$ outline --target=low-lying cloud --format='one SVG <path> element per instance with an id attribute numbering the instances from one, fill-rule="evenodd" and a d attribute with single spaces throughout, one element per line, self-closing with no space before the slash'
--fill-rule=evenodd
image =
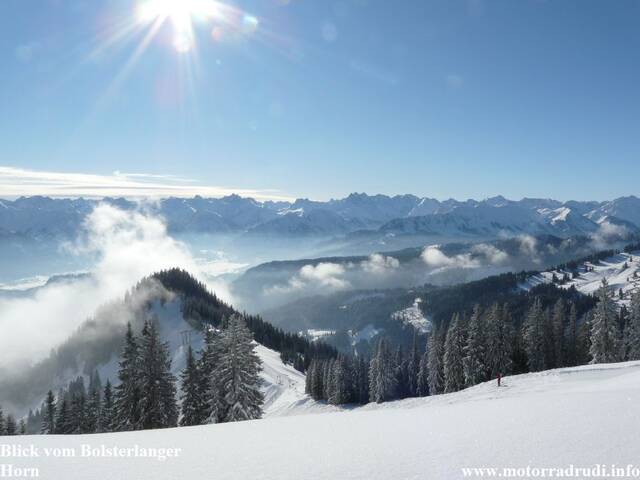
<path id="1" fill-rule="evenodd" d="M 201 280 L 206 281 L 207 277 L 184 244 L 170 237 L 162 220 L 139 211 L 123 211 L 107 204 L 99 204 L 86 219 L 84 233 L 76 243 L 66 247 L 74 254 L 95 256 L 95 265 L 90 274 L 48 284 L 27 298 L 0 299 L 0 329 L 3 333 L 0 337 L 0 371 L 23 364 L 32 364 L 44 358 L 54 348 L 69 337 L 76 329 L 102 305 L 122 298 L 126 291 L 144 277 L 162 269 L 181 267 L 191 272 Z M 223 284 L 208 284 L 223 299 L 230 300 L 230 296 Z"/>

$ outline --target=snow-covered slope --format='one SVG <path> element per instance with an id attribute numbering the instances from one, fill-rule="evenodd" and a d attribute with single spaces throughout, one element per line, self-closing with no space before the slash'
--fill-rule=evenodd
<path id="1" fill-rule="evenodd" d="M 603 260 L 595 264 L 588 262 L 578 268 L 578 278 L 571 278 L 570 272 L 551 270 L 537 274 L 531 277 L 521 287 L 527 289 L 542 283 L 552 283 L 554 275 L 561 280 L 566 272 L 570 278 L 567 282 L 557 285 L 562 288 L 569 288 L 573 286 L 579 291 L 585 294 L 591 294 L 598 290 L 605 277 L 611 289 L 615 292 L 614 299 L 622 304 L 629 304 L 631 293 L 640 289 L 640 251 L 629 253 L 621 253 Z M 621 289 L 623 293 L 623 297 L 618 296 Z"/>
<path id="2" fill-rule="evenodd" d="M 82 436 L 43 436 L 3 438 L 3 443 L 13 445 L 33 444 L 35 448 L 67 447 L 76 450 L 76 457 L 56 458 L 12 458 L 13 466 L 39 468 L 40 479 L 81 478 L 89 480 L 154 478 L 158 480 L 215 478 L 226 479 L 331 480 L 347 478 L 353 480 L 453 479 L 464 478 L 462 468 L 504 467 L 525 468 L 591 467 L 595 464 L 637 465 L 640 449 L 636 434 L 640 428 L 640 361 L 562 369 L 505 378 L 501 388 L 491 381 L 457 393 L 370 406 L 337 412 L 236 423 L 154 431 Z M 93 448 L 179 448 L 178 456 L 162 461 L 146 458 L 81 457 L 83 445 Z"/>

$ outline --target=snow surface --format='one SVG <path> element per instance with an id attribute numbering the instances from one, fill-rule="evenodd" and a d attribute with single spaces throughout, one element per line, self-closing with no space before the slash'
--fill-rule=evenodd
<path id="1" fill-rule="evenodd" d="M 420 298 L 416 298 L 412 306 L 400 311 L 392 313 L 391 318 L 400 321 L 406 325 L 413 326 L 419 333 L 427 333 L 431 331 L 432 323 L 429 319 L 425 317 L 420 307 L 421 300 Z"/>
<path id="2" fill-rule="evenodd" d="M 325 479 L 376 480 L 385 479 L 463 479 L 461 467 L 541 467 L 592 466 L 597 463 L 624 465 L 638 463 L 640 444 L 637 437 L 640 425 L 640 362 L 624 363 L 567 368 L 504 378 L 503 388 L 490 381 L 457 393 L 348 409 L 333 413 L 322 413 L 227 424 L 153 431 L 77 436 L 4 437 L 1 443 L 34 446 L 39 449 L 55 447 L 75 448 L 78 453 L 75 458 L 10 458 L 12 465 L 40 468 L 40 478 L 127 479 L 276 479 L 280 480 Z M 145 458 L 80 458 L 82 444 L 98 447 L 181 448 L 180 456 L 162 461 Z"/>
<path id="3" fill-rule="evenodd" d="M 605 277 L 611 289 L 615 293 L 614 300 L 621 304 L 629 305 L 631 293 L 640 288 L 640 251 L 630 253 L 621 253 L 607 258 L 596 264 L 588 262 L 579 268 L 579 278 L 571 279 L 566 283 L 558 286 L 562 288 L 569 288 L 574 285 L 577 290 L 585 294 L 592 294 L 600 288 Z M 561 280 L 565 272 L 558 270 L 549 270 L 530 277 L 521 287 L 527 291 L 536 285 L 544 283 L 551 283 L 554 275 Z M 622 289 L 624 298 L 620 299 L 617 292 Z M 587 272 L 585 267 L 589 267 L 592 271 Z"/>

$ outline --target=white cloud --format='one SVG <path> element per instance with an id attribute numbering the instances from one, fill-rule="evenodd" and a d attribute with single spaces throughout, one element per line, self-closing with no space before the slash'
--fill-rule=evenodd
<path id="1" fill-rule="evenodd" d="M 613 224 L 607 221 L 604 221 L 599 224 L 598 230 L 591 235 L 592 242 L 595 248 L 601 249 L 610 248 L 612 243 L 619 240 L 628 238 L 630 231 L 625 226 Z"/>
<path id="2" fill-rule="evenodd" d="M 168 197 L 191 197 L 197 195 L 205 197 L 218 197 L 235 193 L 244 197 L 250 197 L 260 200 L 291 200 L 291 197 L 274 190 L 258 190 L 200 185 L 193 180 L 169 175 L 159 175 L 143 173 L 121 173 L 117 171 L 110 175 L 40 171 L 0 166 L 0 197 L 5 198 L 39 195 L 67 198 L 82 196 L 100 198 L 108 196 L 120 196 L 129 198 Z"/>
<path id="3" fill-rule="evenodd" d="M 475 268 L 481 266 L 479 260 L 473 258 L 471 254 L 461 254 L 450 257 L 443 253 L 438 246 L 426 246 L 421 255 L 422 260 L 429 266 L 433 268 L 453 267 L 462 268 Z"/>
<path id="4" fill-rule="evenodd" d="M 395 258 L 376 253 L 369 256 L 367 260 L 361 262 L 361 266 L 364 271 L 368 273 L 378 274 L 382 274 L 398 268 L 400 264 L 399 260 Z"/>
<path id="5" fill-rule="evenodd" d="M 207 282 L 208 277 L 184 244 L 168 236 L 164 224 L 160 219 L 141 212 L 126 212 L 109 205 L 100 204 L 85 220 L 86 233 L 76 244 L 68 247 L 77 254 L 88 254 L 96 256 L 96 265 L 90 275 L 62 283 L 55 283 L 42 287 L 31 297 L 14 299 L 0 299 L 0 352 L 0 370 L 5 367 L 24 362 L 36 362 L 48 354 L 50 350 L 68 338 L 75 329 L 105 303 L 122 298 L 126 291 L 144 277 L 162 269 L 177 267 L 184 268 L 206 283 L 222 299 L 230 302 L 230 295 L 223 284 Z"/>
<path id="6" fill-rule="evenodd" d="M 479 244 L 473 246 L 471 250 L 474 253 L 485 257 L 488 263 L 492 265 L 501 265 L 506 263 L 509 259 L 509 255 L 505 252 L 492 245 L 488 244 Z"/>

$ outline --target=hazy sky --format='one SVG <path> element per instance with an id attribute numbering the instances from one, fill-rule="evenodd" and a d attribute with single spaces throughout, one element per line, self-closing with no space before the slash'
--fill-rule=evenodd
<path id="1" fill-rule="evenodd" d="M 223 5 L 207 0 L 125 0 L 1 0 L 0 5 L 0 167 L 0 190 L 0 194 L 105 191 L 112 193 L 144 190 L 213 194 L 233 191 L 260 196 L 301 196 L 323 199 L 360 191 L 371 193 L 411 193 L 436 197 L 540 196 L 564 199 L 603 199 L 638 193 L 640 173 L 640 1 L 623 0 L 394 0 L 247 0 Z M 185 4 L 193 12 L 185 19 Z M 162 13 L 171 17 L 161 24 Z"/>

